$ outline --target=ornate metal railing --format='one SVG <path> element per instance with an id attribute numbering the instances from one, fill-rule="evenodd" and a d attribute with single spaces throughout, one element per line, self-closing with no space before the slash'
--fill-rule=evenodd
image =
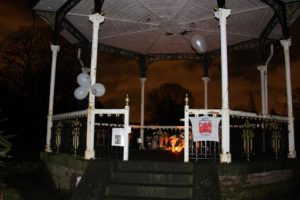
<path id="1" fill-rule="evenodd" d="M 220 144 L 219 142 L 211 141 L 203 141 L 193 142 L 191 139 L 189 142 L 189 160 L 196 161 L 196 162 L 199 160 L 213 160 L 215 161 L 219 159 L 220 151 Z"/>
<path id="2" fill-rule="evenodd" d="M 83 155 L 86 145 L 86 132 L 87 114 L 85 110 L 81 111 L 74 112 L 55 115 L 53 117 L 53 124 L 51 136 L 51 148 L 54 153 L 67 153 L 75 155 Z"/>
<path id="3" fill-rule="evenodd" d="M 135 149 L 139 148 L 138 140 L 140 135 L 140 129 L 143 128 L 144 132 L 144 148 L 148 150 L 163 150 L 174 151 L 178 154 L 178 151 L 183 151 L 184 139 L 184 126 L 168 126 L 146 125 L 142 126 L 136 125 L 131 125 L 132 129 L 131 148 L 135 148 Z M 189 143 L 189 152 L 190 160 L 198 161 L 199 160 L 218 160 L 220 151 L 220 146 L 219 142 L 205 141 L 193 142 L 190 138 Z M 191 126 L 188 127 L 191 133 Z"/>
<path id="4" fill-rule="evenodd" d="M 115 128 L 124 128 L 124 116 L 122 115 L 113 115 L 115 116 L 109 115 L 98 115 L 96 119 L 95 128 L 95 143 L 94 143 L 96 155 L 97 158 L 114 159 L 122 159 L 123 155 L 123 147 L 115 146 L 112 145 L 112 129 Z"/>
<path id="5" fill-rule="evenodd" d="M 52 152 L 57 153 L 65 153 L 72 154 L 78 156 L 83 156 L 86 149 L 87 116 L 87 112 L 86 110 L 80 111 L 55 115 L 53 117 L 53 126 L 51 136 L 51 146 Z M 124 128 L 124 124 L 126 124 L 126 131 L 128 131 L 128 122 L 125 123 L 125 120 L 128 120 L 129 111 L 125 109 L 95 109 L 95 124 L 94 145 L 95 155 L 97 158 L 118 159 L 128 159 L 128 147 L 127 140 L 124 139 L 124 146 L 112 146 L 112 128 Z M 124 148 L 126 150 L 124 153 Z"/>
<path id="6" fill-rule="evenodd" d="M 288 117 L 283 117 L 270 115 L 266 116 L 252 113 L 230 110 L 230 152 L 233 160 L 240 160 L 275 159 L 286 158 L 288 151 Z M 86 110 L 62 114 L 53 116 L 53 125 L 51 139 L 51 148 L 54 153 L 67 153 L 83 157 L 86 147 L 87 115 Z M 175 147 L 183 148 L 184 140 L 184 126 L 144 126 L 132 125 L 132 130 L 129 136 L 129 146 L 132 150 L 140 148 L 138 141 L 141 127 L 144 131 L 144 148 L 151 150 L 162 149 L 175 151 Z M 120 159 L 124 153 L 124 147 L 112 146 L 112 128 L 124 128 L 124 114 L 114 114 L 106 113 L 104 116 L 101 109 L 96 115 L 94 144 L 95 152 L 97 158 Z M 191 137 L 191 124 L 190 121 L 188 125 L 189 137 L 189 146 L 188 150 L 189 156 L 189 160 L 196 161 L 205 159 L 218 160 L 221 152 L 221 122 L 219 128 L 219 142 L 209 141 L 202 141 L 194 142 Z M 190 113 L 190 116 L 221 116 L 221 110 L 195 110 Z M 106 110 L 112 112 L 116 110 Z"/>
<path id="7" fill-rule="evenodd" d="M 233 160 L 239 160 L 243 159 L 250 160 L 261 159 L 282 158 L 286 158 L 288 153 L 288 118 L 286 117 L 274 116 L 270 115 L 266 116 L 253 113 L 242 112 L 238 111 L 231 111 L 230 126 L 230 147 Z"/>
<path id="8" fill-rule="evenodd" d="M 144 139 L 143 143 L 145 148 L 149 150 L 154 150 L 163 149 L 168 150 L 170 149 L 172 145 L 170 143 L 173 138 L 177 139 L 178 144 L 173 144 L 176 145 L 180 145 L 179 142 L 183 139 L 184 127 L 182 126 L 168 126 L 150 125 L 146 125 L 142 126 L 138 125 L 131 125 L 132 130 L 131 139 L 131 147 L 136 149 L 141 147 L 139 147 L 139 145 L 138 140 L 140 136 L 140 130 L 143 129 L 144 131 Z"/>
<path id="9" fill-rule="evenodd" d="M 259 159 L 272 159 L 287 158 L 288 150 L 288 118 L 286 117 L 270 115 L 262 115 L 254 113 L 230 110 L 230 151 L 232 160 L 247 160 L 247 161 Z M 218 159 L 221 152 L 221 144 L 222 140 L 221 133 L 221 129 L 222 123 L 220 123 L 219 130 L 219 136 L 220 140 L 219 142 L 207 141 L 193 142 L 191 135 L 191 124 L 189 120 L 186 132 L 189 134 L 189 149 L 187 152 L 188 160 L 212 159 L 214 160 Z M 188 117 L 214 116 L 219 117 L 222 115 L 222 110 L 218 109 L 211 110 L 199 109 L 188 109 Z"/>

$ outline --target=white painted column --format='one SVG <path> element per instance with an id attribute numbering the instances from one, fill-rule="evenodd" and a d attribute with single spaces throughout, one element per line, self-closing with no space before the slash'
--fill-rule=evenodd
<path id="1" fill-rule="evenodd" d="M 190 135 L 188 134 L 190 134 L 189 129 L 189 106 L 188 101 L 189 103 L 189 99 L 187 95 L 187 93 L 185 99 L 184 116 L 185 116 L 184 121 L 184 162 L 189 162 L 189 139 Z"/>
<path id="2" fill-rule="evenodd" d="M 282 47 L 283 45 L 285 62 L 286 83 L 287 100 L 288 110 L 288 134 L 289 150 L 288 157 L 291 158 L 296 158 L 295 144 L 294 129 L 294 121 L 293 112 L 292 97 L 291 78 L 290 65 L 290 61 L 289 48 L 291 44 L 291 40 L 290 39 L 280 40 Z"/>
<path id="3" fill-rule="evenodd" d="M 144 124 L 144 106 L 145 102 L 144 104 L 145 88 L 145 82 L 147 79 L 146 77 L 142 77 L 140 78 L 141 86 L 141 109 L 140 124 L 141 128 L 140 129 L 140 136 L 142 143 L 141 142 L 141 147 L 144 148 L 144 126 L 143 128 Z"/>
<path id="4" fill-rule="evenodd" d="M 267 107 L 266 103 L 267 105 L 266 92 L 266 76 L 265 78 L 267 71 L 266 73 L 267 69 L 267 66 L 263 65 L 261 65 L 256 68 L 260 71 L 261 87 L 261 97 L 262 107 L 262 111 L 261 111 L 263 115 L 266 115 L 267 113 Z"/>
<path id="5" fill-rule="evenodd" d="M 95 113 L 95 97 L 90 90 L 89 95 L 89 103 L 88 107 L 87 124 L 86 145 L 85 155 L 85 159 L 90 159 L 95 158 L 94 141 L 95 116 L 94 111 Z M 104 16 L 103 16 L 98 13 L 91 15 L 89 15 L 89 19 L 93 24 L 93 36 L 92 41 L 91 62 L 91 69 L 90 73 L 91 85 L 94 85 L 96 82 L 97 65 L 98 43 L 98 37 L 100 22 L 101 24 L 104 20 Z"/>
<path id="6" fill-rule="evenodd" d="M 125 100 L 126 104 L 125 106 L 124 123 L 124 144 L 123 155 L 123 159 L 124 161 L 128 161 L 129 155 L 129 134 L 131 131 L 131 129 L 129 125 L 129 99 L 128 95 L 126 95 L 126 99 Z"/>
<path id="7" fill-rule="evenodd" d="M 264 91 L 265 95 L 265 115 L 268 115 L 269 114 L 268 101 L 268 76 L 267 65 L 266 68 L 264 75 L 264 89 L 265 93 Z"/>
<path id="8" fill-rule="evenodd" d="M 273 44 L 271 44 L 270 49 L 270 54 L 265 64 L 266 65 L 261 65 L 256 68 L 260 71 L 261 83 L 261 89 L 262 107 L 262 113 L 263 115 L 267 115 L 269 114 L 268 101 L 268 70 L 267 72 L 268 65 L 273 55 Z"/>
<path id="9" fill-rule="evenodd" d="M 207 109 L 208 107 L 208 86 L 207 88 L 208 84 L 209 79 L 210 81 L 209 77 L 202 77 L 202 79 L 204 83 L 204 109 Z"/>
<path id="10" fill-rule="evenodd" d="M 51 45 L 52 57 L 51 75 L 50 82 L 49 102 L 48 110 L 47 123 L 47 132 L 46 139 L 45 152 L 52 152 L 50 144 L 51 140 L 51 134 L 53 123 L 52 116 L 53 118 L 53 108 L 54 96 L 55 82 L 56 70 L 57 58 L 57 54 L 60 49 L 59 45 Z"/>
<path id="11" fill-rule="evenodd" d="M 230 14 L 231 10 L 227 9 L 219 8 L 215 13 L 215 17 L 219 19 L 220 30 L 221 46 L 221 61 L 222 83 L 222 152 L 220 156 L 220 162 L 223 163 L 230 163 L 231 161 L 230 146 L 230 121 L 229 108 L 228 87 L 228 70 L 227 49 L 227 43 L 226 22 L 227 18 Z"/>

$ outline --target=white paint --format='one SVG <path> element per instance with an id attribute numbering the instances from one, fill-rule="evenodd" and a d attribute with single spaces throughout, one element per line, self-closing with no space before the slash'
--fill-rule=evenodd
<path id="1" fill-rule="evenodd" d="M 184 122 L 184 162 L 189 162 L 189 133 L 190 135 L 189 130 L 189 106 L 186 102 L 186 104 L 184 108 L 185 113 L 183 114 L 185 115 Z"/>
<path id="2" fill-rule="evenodd" d="M 266 95 L 267 97 L 266 91 L 267 93 L 266 89 L 267 89 L 266 83 L 267 84 L 266 82 L 267 80 L 266 76 L 267 72 L 267 66 L 263 65 L 259 66 L 257 68 L 260 72 L 261 88 L 261 97 L 262 107 L 262 111 L 261 111 L 263 115 L 267 115 L 267 102 Z"/>
<path id="3" fill-rule="evenodd" d="M 289 136 L 288 134 L 289 150 L 288 157 L 291 158 L 296 158 L 295 144 L 294 129 L 293 107 L 292 100 L 292 94 L 291 81 L 290 62 L 289 48 L 291 44 L 291 40 L 290 39 L 280 40 L 282 46 L 283 46 L 284 51 L 285 65 L 286 87 L 287 96 L 288 116 L 289 121 L 288 124 L 288 128 Z"/>
<path id="4" fill-rule="evenodd" d="M 140 125 L 141 125 L 140 132 L 140 137 L 142 142 L 141 144 L 141 148 L 144 148 L 144 126 L 143 128 L 144 124 L 144 106 L 145 102 L 144 104 L 145 88 L 145 81 L 148 79 L 144 77 L 142 77 L 141 79 L 140 77 L 141 87 L 141 108 Z"/>
<path id="5" fill-rule="evenodd" d="M 129 100 L 127 96 L 126 99 L 126 103 L 127 101 L 124 111 L 124 131 L 125 129 L 124 135 L 125 133 L 124 138 L 124 143 L 123 156 L 123 160 L 126 161 L 128 160 L 129 156 L 129 133 L 131 133 L 131 127 L 129 125 L 129 107 L 127 100 Z"/>
<path id="6" fill-rule="evenodd" d="M 59 45 L 51 45 L 52 57 L 51 76 L 50 85 L 49 104 L 48 108 L 47 125 L 47 131 L 46 140 L 45 151 L 48 152 L 52 152 L 50 145 L 51 139 L 51 131 L 53 124 L 53 119 L 52 121 L 53 113 L 53 106 L 54 94 L 55 84 L 56 68 L 57 58 L 57 54 L 60 48 Z"/>
<path id="7" fill-rule="evenodd" d="M 215 17 L 219 19 L 220 30 L 221 44 L 221 62 L 222 84 L 222 152 L 220 156 L 220 162 L 223 163 L 230 163 L 231 161 L 230 146 L 230 127 L 229 108 L 228 87 L 228 70 L 227 49 L 227 43 L 226 22 L 227 18 L 230 14 L 231 10 L 229 9 L 225 9 L 219 8 L 215 13 Z"/>
<path id="8" fill-rule="evenodd" d="M 256 68 L 260 71 L 261 87 L 261 93 L 262 109 L 262 113 L 263 115 L 267 115 L 269 114 L 268 101 L 268 72 L 267 70 L 268 64 L 270 61 L 273 55 L 273 43 L 270 48 L 270 54 L 265 64 L 266 65 L 261 65 Z"/>
<path id="9" fill-rule="evenodd" d="M 95 96 L 93 96 L 90 90 L 89 95 L 88 115 L 87 118 L 87 131 L 86 142 L 85 159 L 94 159 L 95 157 L 94 142 L 94 137 L 95 117 Z M 100 23 L 104 22 L 104 18 L 101 14 L 95 13 L 97 14 L 89 15 L 89 19 L 93 24 L 93 37 L 92 42 L 91 63 L 91 70 L 90 75 L 91 81 L 91 85 L 94 85 L 96 82 L 97 63 L 98 45 L 98 36 Z"/>

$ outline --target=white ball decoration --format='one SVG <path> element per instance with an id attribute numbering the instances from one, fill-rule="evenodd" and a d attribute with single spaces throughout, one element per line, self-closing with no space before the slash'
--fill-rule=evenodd
<path id="1" fill-rule="evenodd" d="M 86 87 L 90 87 L 91 82 L 90 77 L 87 73 L 80 73 L 77 77 L 77 83 L 81 86 Z"/>
<path id="2" fill-rule="evenodd" d="M 91 88 L 91 90 L 92 94 L 98 97 L 103 96 L 105 93 L 105 89 L 104 85 L 100 83 L 98 83 L 94 84 Z"/>
<path id="3" fill-rule="evenodd" d="M 194 35 L 191 40 L 192 47 L 200 54 L 205 53 L 207 50 L 207 45 L 205 39 L 204 40 L 203 36 L 199 35 Z"/>
<path id="4" fill-rule="evenodd" d="M 89 88 L 81 86 L 77 88 L 76 88 L 74 92 L 74 95 L 76 99 L 81 100 L 82 100 L 87 97 L 89 90 Z"/>

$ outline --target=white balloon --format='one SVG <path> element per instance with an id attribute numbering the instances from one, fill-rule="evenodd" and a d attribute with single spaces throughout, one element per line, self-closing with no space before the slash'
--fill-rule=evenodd
<path id="1" fill-rule="evenodd" d="M 81 100 L 82 100 L 87 97 L 89 90 L 89 88 L 81 86 L 79 87 L 77 87 L 74 92 L 74 95 L 76 99 Z"/>
<path id="2" fill-rule="evenodd" d="M 200 35 L 194 35 L 191 40 L 192 47 L 199 53 L 201 54 L 206 52 L 207 50 L 207 45 L 205 39 Z"/>
<path id="3" fill-rule="evenodd" d="M 91 88 L 91 90 L 92 94 L 93 94 L 98 97 L 103 96 L 105 92 L 105 88 L 103 84 L 99 83 L 94 84 Z"/>
<path id="4" fill-rule="evenodd" d="M 85 87 L 89 87 L 91 83 L 90 78 L 90 76 L 86 73 L 80 73 L 77 77 L 77 83 L 81 86 Z"/>

